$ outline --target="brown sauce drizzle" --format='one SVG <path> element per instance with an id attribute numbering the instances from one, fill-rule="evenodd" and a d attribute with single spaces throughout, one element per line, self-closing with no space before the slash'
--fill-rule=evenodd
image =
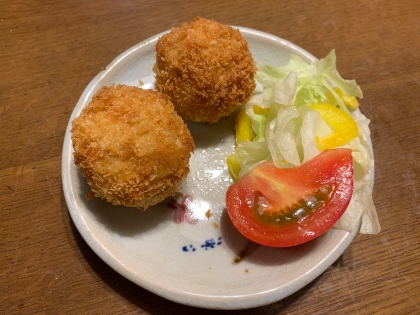
<path id="1" fill-rule="evenodd" d="M 234 259 L 233 262 L 233 264 L 237 264 L 247 257 L 249 257 L 260 245 L 250 241 L 248 241 L 245 245 L 245 246 L 237 255 Z"/>

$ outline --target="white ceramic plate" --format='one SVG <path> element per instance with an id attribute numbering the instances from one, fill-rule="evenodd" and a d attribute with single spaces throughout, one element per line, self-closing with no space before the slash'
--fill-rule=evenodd
<path id="1" fill-rule="evenodd" d="M 155 44 L 162 33 L 138 44 L 117 57 L 107 68 L 98 74 L 86 88 L 72 113 L 65 137 L 62 161 L 63 188 L 70 214 L 77 228 L 87 243 L 106 263 L 123 276 L 144 288 L 167 299 L 180 303 L 197 307 L 219 309 L 240 309 L 261 306 L 280 300 L 299 290 L 326 270 L 346 249 L 358 231 L 359 225 L 350 233 L 342 230 L 332 229 L 320 237 L 306 244 L 292 248 L 276 249 L 252 245 L 235 230 L 226 213 L 224 201 L 226 188 L 232 183 L 225 162 L 226 156 L 234 151 L 234 117 L 223 118 L 217 125 L 187 123 L 195 142 L 196 149 L 190 161 L 190 173 L 182 188 L 182 194 L 192 197 L 185 200 L 189 205 L 190 213 L 183 216 L 181 212 L 171 209 L 171 202 L 181 204 L 182 200 L 168 200 L 143 212 L 136 209 L 112 206 L 101 200 L 88 201 L 84 197 L 90 190 L 73 161 L 73 153 L 70 134 L 71 122 L 89 102 L 93 94 L 102 86 L 115 84 L 140 85 L 140 78 L 144 84 L 143 88 L 152 88 L 154 80 L 152 70 L 155 54 Z M 314 56 L 286 40 L 261 32 L 237 26 L 243 34 L 258 65 L 267 64 L 281 66 L 287 63 L 291 54 L 297 54 L 307 61 L 315 60 Z M 174 223 L 174 212 L 184 221 L 180 223 Z"/>

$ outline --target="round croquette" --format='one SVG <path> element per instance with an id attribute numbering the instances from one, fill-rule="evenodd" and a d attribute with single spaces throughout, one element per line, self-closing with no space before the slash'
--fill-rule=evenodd
<path id="1" fill-rule="evenodd" d="M 217 123 L 221 118 L 229 115 L 252 97 L 256 85 L 254 79 L 257 68 L 248 47 L 247 43 L 239 31 L 227 25 L 221 24 L 215 21 L 198 17 L 188 23 L 184 23 L 178 28 L 172 29 L 170 33 L 163 35 L 156 44 L 156 62 L 153 69 L 155 73 L 155 86 L 156 90 L 168 95 L 173 103 L 178 114 L 185 119 L 197 122 Z"/>
<path id="2" fill-rule="evenodd" d="M 73 119 L 71 133 L 74 151 L 74 162 L 80 169 L 91 189 L 90 195 L 104 199 L 113 204 L 145 209 L 160 202 L 176 193 L 189 172 L 189 160 L 194 147 L 194 143 L 189 131 L 180 116 L 175 113 L 173 105 L 168 96 L 155 91 L 129 86 L 120 85 L 107 87 L 103 87 L 93 96 L 92 100 L 77 118 Z"/>

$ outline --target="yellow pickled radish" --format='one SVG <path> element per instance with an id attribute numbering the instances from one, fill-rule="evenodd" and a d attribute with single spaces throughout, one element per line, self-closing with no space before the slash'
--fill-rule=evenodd
<path id="1" fill-rule="evenodd" d="M 251 125 L 251 121 L 245 111 L 245 108 L 242 108 L 239 112 L 236 118 L 235 124 L 236 134 L 236 144 L 237 144 L 242 141 L 252 141 L 254 137 L 254 134 Z"/>
<path id="2" fill-rule="evenodd" d="M 230 174 L 234 181 L 238 180 L 240 171 L 241 170 L 240 159 L 238 155 L 236 154 L 232 154 L 227 157 L 227 164 Z"/>
<path id="3" fill-rule="evenodd" d="M 352 109 L 356 109 L 359 105 L 359 103 L 355 97 L 347 96 L 343 95 L 342 97 L 344 104 L 348 107 Z"/>
<path id="4" fill-rule="evenodd" d="M 347 143 L 358 135 L 358 128 L 357 124 L 351 115 L 350 115 L 338 108 L 328 103 L 323 103 L 321 104 L 317 103 L 308 107 L 318 112 L 323 120 L 334 130 L 325 136 L 321 137 L 315 136 L 318 149 L 322 151 L 326 149 L 332 149 L 343 145 Z"/>
<path id="5" fill-rule="evenodd" d="M 334 90 L 339 96 L 342 99 L 344 103 L 348 108 L 355 109 L 359 106 L 359 102 L 358 101 L 355 97 L 349 96 L 344 95 L 340 88 L 334 88 Z M 334 103 L 335 101 L 335 99 L 333 95 L 329 90 L 326 94 L 327 99 L 330 103 Z"/>
<path id="6" fill-rule="evenodd" d="M 269 111 L 269 108 L 263 108 L 256 105 L 253 105 L 253 110 L 255 114 L 267 116 Z"/>

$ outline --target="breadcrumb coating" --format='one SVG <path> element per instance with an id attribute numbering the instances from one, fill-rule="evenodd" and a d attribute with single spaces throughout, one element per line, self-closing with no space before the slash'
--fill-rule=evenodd
<path id="1" fill-rule="evenodd" d="M 74 150 L 74 162 L 80 169 L 91 189 L 88 197 L 93 195 L 102 198 L 115 205 L 120 205 L 145 209 L 162 201 L 167 197 L 174 195 L 180 187 L 189 172 L 189 160 L 194 147 L 194 143 L 190 133 L 180 116 L 176 114 L 168 96 L 151 90 L 144 90 L 140 88 L 121 85 L 107 87 L 103 87 L 93 96 L 92 100 L 79 116 L 73 120 L 71 132 Z"/>
<path id="2" fill-rule="evenodd" d="M 153 69 L 155 73 L 155 89 L 168 95 L 173 103 L 178 114 L 186 119 L 198 122 L 216 123 L 221 118 L 229 115 L 252 97 L 256 85 L 254 79 L 257 68 L 248 47 L 247 43 L 239 31 L 227 25 L 221 24 L 215 21 L 198 17 L 188 23 L 183 23 L 179 28 L 175 28 L 160 38 L 156 46 L 156 62 Z"/>

